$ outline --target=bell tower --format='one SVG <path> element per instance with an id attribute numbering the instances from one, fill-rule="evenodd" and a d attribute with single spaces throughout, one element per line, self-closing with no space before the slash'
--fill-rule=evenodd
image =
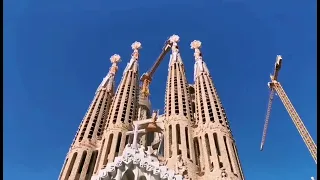
<path id="1" fill-rule="evenodd" d="M 201 46 L 201 42 L 196 40 L 191 43 L 191 47 L 194 51 L 195 62 L 194 69 L 195 93 L 195 101 L 196 107 L 195 112 L 196 126 L 194 135 L 194 139 L 196 159 L 196 164 L 202 169 L 200 169 L 205 175 L 205 179 L 211 179 L 222 178 L 244 180 L 244 179 L 234 139 L 232 135 L 225 111 L 220 100 L 210 75 L 209 70 L 206 64 L 203 60 L 202 54 L 200 50 Z"/>
<path id="2" fill-rule="evenodd" d="M 119 85 L 110 109 L 106 124 L 98 158 L 98 163 L 95 170 L 96 171 L 105 167 L 108 163 L 113 161 L 115 157 L 121 155 L 123 150 L 125 146 L 129 141 L 129 135 L 126 135 L 126 132 L 131 128 L 133 120 L 136 120 L 138 111 L 139 74 L 139 67 L 138 63 L 139 55 L 139 49 L 141 49 L 141 42 L 134 42 L 131 46 L 133 50 L 130 61 L 127 65 L 123 73 L 122 79 Z"/>
<path id="3" fill-rule="evenodd" d="M 187 165 L 189 169 L 195 168 L 193 162 L 195 159 L 193 151 L 194 150 L 192 140 L 192 123 L 193 119 L 191 106 L 191 102 L 189 94 L 189 86 L 185 74 L 185 70 L 178 46 L 179 36 L 173 34 L 169 40 L 172 44 L 172 53 L 170 56 L 170 60 L 168 70 L 168 75 L 166 91 L 165 104 L 165 137 L 164 149 L 165 157 L 168 161 L 168 167 L 173 168 L 178 160 L 177 158 L 181 158 Z M 189 174 L 189 178 L 190 177 L 194 176 Z"/>
<path id="4" fill-rule="evenodd" d="M 81 123 L 74 139 L 68 153 L 59 177 L 59 180 L 84 180 L 89 178 L 92 176 L 98 153 L 96 149 L 99 145 L 98 139 L 102 137 L 103 129 L 107 116 L 106 116 L 110 106 L 112 99 L 114 95 L 114 79 L 118 68 L 117 64 L 120 60 L 120 56 L 116 54 L 110 58 L 112 65 L 107 76 L 103 80 L 96 91 L 95 96 L 90 106 Z"/>

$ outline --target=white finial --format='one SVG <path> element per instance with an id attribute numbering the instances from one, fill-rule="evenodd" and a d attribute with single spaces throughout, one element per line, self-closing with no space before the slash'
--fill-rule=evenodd
<path id="1" fill-rule="evenodd" d="M 111 56 L 110 59 L 111 63 L 114 64 L 112 63 L 117 63 L 121 61 L 121 59 L 120 55 L 116 54 L 115 54 Z"/>
<path id="2" fill-rule="evenodd" d="M 180 39 L 180 37 L 179 36 L 174 34 L 175 35 L 173 35 L 169 38 L 170 42 L 174 43 L 178 43 Z"/>
<path id="3" fill-rule="evenodd" d="M 133 51 L 132 55 L 131 55 L 134 60 L 138 60 L 139 58 L 139 49 L 143 48 L 142 47 L 141 43 L 137 41 L 135 41 L 131 46 L 134 51 Z"/>
<path id="4" fill-rule="evenodd" d="M 138 50 L 142 48 L 142 46 L 140 42 L 136 41 L 135 41 L 131 46 L 133 50 Z"/>
<path id="5" fill-rule="evenodd" d="M 173 58 L 174 60 L 172 61 L 175 61 L 177 57 L 176 56 L 179 51 L 178 46 L 177 42 L 178 43 L 180 39 L 180 38 L 179 36 L 174 34 L 175 35 L 172 35 L 169 39 L 169 40 L 172 44 L 172 48 L 170 49 L 172 49 L 172 53 L 175 54 Z M 170 59 L 170 63 L 171 65 L 171 61 Z"/>
<path id="6" fill-rule="evenodd" d="M 192 41 L 190 45 L 191 47 L 191 49 L 200 49 L 202 44 L 201 41 L 197 40 L 193 40 L 195 41 Z"/>
<path id="7" fill-rule="evenodd" d="M 111 75 L 112 73 L 114 76 L 117 71 L 118 69 L 117 62 L 118 64 L 121 60 L 121 59 L 120 55 L 116 54 L 114 54 L 114 55 L 110 57 L 110 62 L 111 60 L 112 65 L 109 71 Z"/>
<path id="8" fill-rule="evenodd" d="M 193 40 L 195 41 L 192 41 L 190 45 L 192 47 L 190 48 L 195 50 L 194 55 L 196 61 L 200 60 L 201 58 L 202 60 L 200 49 L 202 44 L 201 41 L 197 40 Z"/>

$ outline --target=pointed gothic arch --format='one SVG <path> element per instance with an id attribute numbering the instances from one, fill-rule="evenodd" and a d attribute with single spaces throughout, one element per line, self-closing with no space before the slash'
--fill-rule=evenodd
<path id="1" fill-rule="evenodd" d="M 135 178 L 135 176 L 132 170 L 130 169 L 126 170 L 126 171 L 123 175 L 121 179 L 122 180 L 134 180 Z"/>

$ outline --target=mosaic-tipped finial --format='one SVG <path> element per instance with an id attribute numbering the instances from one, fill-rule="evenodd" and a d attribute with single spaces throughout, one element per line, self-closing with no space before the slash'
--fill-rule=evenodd
<path id="1" fill-rule="evenodd" d="M 180 41 L 180 37 L 179 36 L 174 34 L 175 35 L 172 35 L 169 39 L 170 42 L 175 43 L 179 42 Z"/>
<path id="2" fill-rule="evenodd" d="M 121 59 L 120 55 L 116 54 L 115 54 L 111 56 L 110 59 L 110 60 L 112 64 L 117 63 L 118 63 L 122 60 Z"/>
<path id="3" fill-rule="evenodd" d="M 202 44 L 201 41 L 197 40 L 193 40 L 195 41 L 192 41 L 190 45 L 192 47 L 190 48 L 195 50 L 194 55 L 196 61 L 202 59 L 200 49 Z"/>
<path id="4" fill-rule="evenodd" d="M 142 46 L 140 42 L 136 41 L 135 41 L 131 46 L 133 50 L 138 50 L 142 48 Z"/>
<path id="5" fill-rule="evenodd" d="M 192 41 L 190 45 L 191 47 L 191 49 L 200 49 L 202 44 L 201 41 L 197 40 L 193 40 L 195 41 Z"/>

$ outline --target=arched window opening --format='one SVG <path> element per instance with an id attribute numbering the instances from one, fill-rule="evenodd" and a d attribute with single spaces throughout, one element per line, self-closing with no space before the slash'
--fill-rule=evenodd
<path id="1" fill-rule="evenodd" d="M 181 139 L 180 126 L 178 123 L 176 126 L 176 139 L 177 143 L 176 141 L 177 145 L 176 147 L 177 151 L 177 155 L 180 155 L 181 153 L 180 147 L 181 145 Z"/>
<path id="2" fill-rule="evenodd" d="M 99 154 L 98 152 L 99 156 L 98 154 L 98 160 L 95 166 L 95 168 L 94 172 L 96 172 L 98 167 L 99 162 L 101 157 L 103 146 L 104 148 L 105 139 L 103 139 L 100 149 Z"/>
<path id="3" fill-rule="evenodd" d="M 133 172 L 131 171 L 133 170 L 128 169 L 123 175 L 121 179 L 122 180 L 134 180 L 135 178 L 135 176 Z"/>
<path id="4" fill-rule="evenodd" d="M 205 140 L 206 148 L 208 159 L 209 165 L 210 167 L 209 168 L 211 172 L 213 169 L 213 165 L 211 159 L 211 154 L 212 156 L 211 152 L 211 148 L 209 140 L 208 134 L 205 134 Z"/>
<path id="5" fill-rule="evenodd" d="M 185 127 L 185 136 L 186 140 L 187 154 L 187 158 L 190 158 L 190 149 L 189 142 L 188 129 L 189 128 Z"/>
<path id="6" fill-rule="evenodd" d="M 115 156 L 118 156 L 119 154 L 120 147 L 122 134 L 123 133 L 119 132 L 118 135 L 116 147 Z"/>
<path id="7" fill-rule="evenodd" d="M 84 151 L 81 158 L 78 169 L 77 170 L 77 175 L 79 175 L 79 177 L 82 171 L 85 160 L 87 155 L 87 151 Z"/>
<path id="8" fill-rule="evenodd" d="M 76 158 L 78 153 L 76 152 L 75 152 L 72 157 L 68 168 L 67 171 L 66 175 L 64 180 L 68 180 L 73 168 Z"/>
<path id="9" fill-rule="evenodd" d="M 113 139 L 113 134 L 110 134 L 107 142 L 106 153 L 104 158 L 103 165 L 106 165 L 108 162 L 108 156 L 110 152 L 111 147 Z"/>
<path id="10" fill-rule="evenodd" d="M 94 167 L 95 166 L 98 155 L 98 151 L 96 150 L 94 151 L 93 151 L 89 162 L 89 166 L 87 171 L 85 179 L 90 179 L 93 173 Z"/>
<path id="11" fill-rule="evenodd" d="M 219 162 L 219 168 L 222 168 L 223 166 L 223 164 L 220 160 L 221 153 L 220 150 L 218 140 L 217 134 L 215 133 L 213 133 L 214 141 L 216 149 L 218 162 Z"/>
<path id="12" fill-rule="evenodd" d="M 195 154 L 195 159 L 196 165 L 200 166 L 200 150 L 199 141 L 197 137 L 193 137 L 195 138 L 193 139 L 195 151 L 194 150 Z"/>
<path id="13" fill-rule="evenodd" d="M 173 126 L 169 125 L 169 158 L 173 157 L 172 156 L 172 127 Z"/>
<path id="14" fill-rule="evenodd" d="M 223 136 L 225 146 L 226 150 L 229 163 L 230 164 L 231 172 L 235 172 L 233 170 L 233 166 L 232 165 L 230 156 L 227 144 L 226 140 L 226 136 Z"/>

